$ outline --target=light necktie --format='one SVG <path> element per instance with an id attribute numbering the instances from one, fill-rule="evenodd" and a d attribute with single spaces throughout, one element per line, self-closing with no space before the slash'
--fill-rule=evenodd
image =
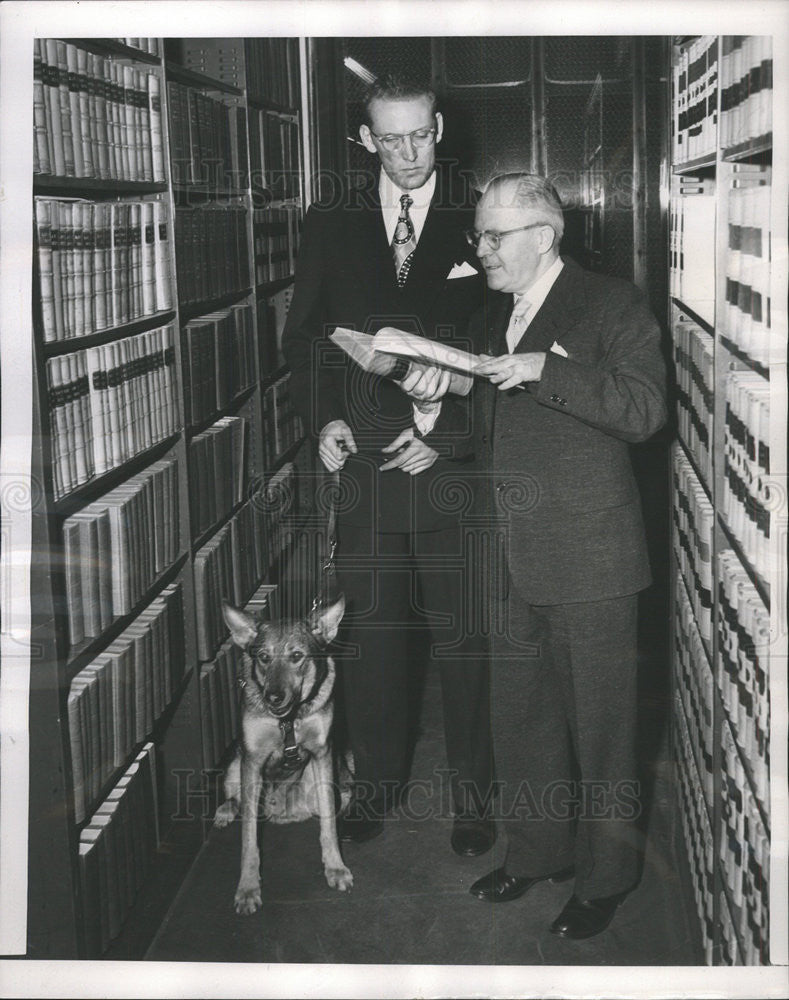
<path id="1" fill-rule="evenodd" d="M 391 245 L 395 266 L 398 285 L 402 287 L 406 281 L 410 268 L 413 255 L 417 245 L 414 227 L 408 210 L 413 201 L 409 195 L 403 194 L 400 199 L 401 206 Z"/>
<path id="2" fill-rule="evenodd" d="M 509 352 L 513 353 L 516 346 L 526 330 L 528 323 L 528 315 L 530 308 L 530 304 L 526 299 L 521 299 L 517 306 L 517 312 L 513 312 L 506 333 L 506 340 Z"/>

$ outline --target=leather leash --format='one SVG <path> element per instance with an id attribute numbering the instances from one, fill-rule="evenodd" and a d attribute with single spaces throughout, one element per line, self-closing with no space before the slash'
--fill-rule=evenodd
<path id="1" fill-rule="evenodd" d="M 327 582 L 330 576 L 334 574 L 335 568 L 335 555 L 337 544 L 337 502 L 340 486 L 340 470 L 335 470 L 331 475 L 331 484 L 329 490 L 329 504 L 326 533 L 327 552 L 320 568 L 320 577 L 316 593 L 313 599 L 311 609 L 313 613 L 327 602 L 328 592 Z"/>

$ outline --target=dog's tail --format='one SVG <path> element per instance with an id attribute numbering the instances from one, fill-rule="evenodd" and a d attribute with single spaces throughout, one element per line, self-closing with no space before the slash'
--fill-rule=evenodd
<path id="1" fill-rule="evenodd" d="M 224 780 L 224 789 L 226 800 L 218 808 L 214 818 L 214 826 L 220 828 L 225 827 L 235 819 L 240 809 L 241 784 L 240 773 L 240 752 L 238 752 L 233 760 L 228 766 Z"/>

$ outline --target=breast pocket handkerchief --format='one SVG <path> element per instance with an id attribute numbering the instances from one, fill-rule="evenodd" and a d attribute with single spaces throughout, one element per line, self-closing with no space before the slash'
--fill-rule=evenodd
<path id="1" fill-rule="evenodd" d="M 467 262 L 465 261 L 460 264 L 455 264 L 447 276 L 447 280 L 451 280 L 470 276 L 474 276 L 479 273 Z"/>
<path id="2" fill-rule="evenodd" d="M 568 354 L 566 350 L 555 340 L 550 349 L 550 351 L 563 357 L 567 358 Z"/>

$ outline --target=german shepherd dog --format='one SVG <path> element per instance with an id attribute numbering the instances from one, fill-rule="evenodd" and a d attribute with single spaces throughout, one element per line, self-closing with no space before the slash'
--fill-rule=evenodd
<path id="1" fill-rule="evenodd" d="M 224 602 L 223 613 L 234 642 L 243 650 L 241 732 L 237 756 L 227 770 L 224 786 L 227 799 L 218 809 L 213 824 L 223 828 L 241 812 L 242 822 L 241 872 L 235 896 L 235 909 L 238 914 L 252 914 L 261 906 L 257 828 L 259 810 L 264 819 L 277 823 L 297 822 L 317 815 L 320 820 L 320 844 L 327 885 L 347 892 L 354 881 L 340 854 L 336 828 L 334 771 L 331 736 L 335 666 L 325 647 L 335 637 L 346 606 L 342 594 L 333 605 L 312 614 L 309 620 L 267 623 Z M 347 781 L 340 805 L 346 805 L 351 789 Z"/>

